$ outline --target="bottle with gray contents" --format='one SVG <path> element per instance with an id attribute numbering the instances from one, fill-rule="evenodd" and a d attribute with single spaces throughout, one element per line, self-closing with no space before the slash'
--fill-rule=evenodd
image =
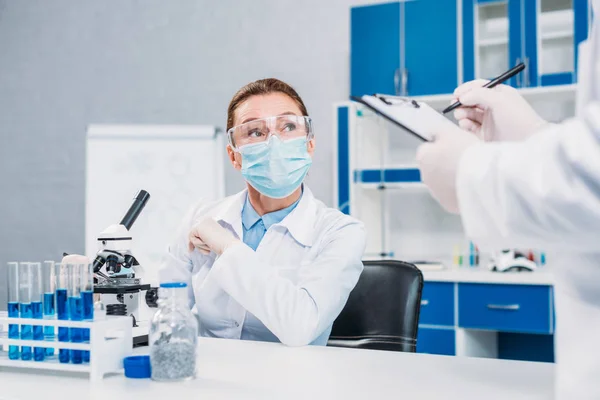
<path id="1" fill-rule="evenodd" d="M 188 302 L 187 284 L 176 282 L 160 284 L 158 305 L 159 309 L 153 317 L 149 333 L 150 357 L 152 379 L 160 381 L 176 381 L 192 379 L 195 377 L 196 365 L 196 351 L 198 331 L 197 321 L 189 308 Z"/>

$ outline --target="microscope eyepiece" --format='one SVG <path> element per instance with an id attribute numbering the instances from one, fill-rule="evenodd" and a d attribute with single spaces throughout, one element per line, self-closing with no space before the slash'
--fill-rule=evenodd
<path id="1" fill-rule="evenodd" d="M 144 190 L 140 190 L 136 196 L 135 195 L 134 201 L 125 215 L 121 221 L 120 224 L 125 226 L 129 231 L 150 198 L 150 194 Z"/>

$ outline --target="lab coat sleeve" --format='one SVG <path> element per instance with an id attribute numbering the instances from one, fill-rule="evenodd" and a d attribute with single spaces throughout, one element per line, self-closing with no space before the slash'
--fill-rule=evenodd
<path id="1" fill-rule="evenodd" d="M 600 103 L 596 102 L 588 105 L 579 117 L 548 128 L 537 133 L 524 142 L 496 143 L 474 146 L 466 150 L 460 162 L 457 178 L 457 191 L 460 209 L 465 230 L 468 236 L 483 249 L 492 250 L 515 248 L 535 248 L 545 250 L 573 250 L 582 251 L 597 250 L 600 231 Z"/>
<path id="2" fill-rule="evenodd" d="M 266 267 L 254 251 L 241 242 L 227 249 L 213 266 L 212 278 L 216 279 L 220 286 L 241 305 L 253 314 L 283 343 L 290 346 L 301 346 L 309 344 L 313 341 L 333 323 L 343 308 L 363 269 L 362 258 L 365 246 L 365 235 L 363 225 L 353 221 L 330 234 L 318 256 L 312 262 L 298 266 L 298 284 L 278 275 L 277 268 Z"/>
<path id="3" fill-rule="evenodd" d="M 177 231 L 175 238 L 167 247 L 167 253 L 161 265 L 159 272 L 159 279 L 161 283 L 166 282 L 184 282 L 187 284 L 189 304 L 191 309 L 194 306 L 195 302 L 192 280 L 194 265 L 192 259 L 192 255 L 198 251 L 190 252 L 187 246 L 188 242 L 189 234 L 193 225 L 196 212 L 203 202 L 200 202 L 200 204 L 192 208 L 183 219 Z"/>

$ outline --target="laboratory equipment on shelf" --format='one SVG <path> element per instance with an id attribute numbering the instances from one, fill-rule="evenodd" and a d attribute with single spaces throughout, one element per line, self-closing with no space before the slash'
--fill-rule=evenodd
<path id="1" fill-rule="evenodd" d="M 161 283 L 159 290 L 159 309 L 152 319 L 149 336 L 152 379 L 162 381 L 174 381 L 191 379 L 195 377 L 196 365 L 196 353 L 198 330 L 198 322 L 189 308 L 186 283 Z"/>
<path id="2" fill-rule="evenodd" d="M 490 271 L 505 272 L 534 272 L 537 268 L 537 264 L 533 261 L 527 258 L 527 255 L 514 250 L 503 250 L 500 252 L 492 255 L 492 260 L 489 266 Z"/>
<path id="3" fill-rule="evenodd" d="M 141 272 L 141 268 L 131 251 L 132 237 L 129 231 L 150 198 L 150 194 L 144 190 L 140 190 L 120 223 L 107 227 L 98 237 L 99 250 L 93 262 L 93 271 L 96 275 L 97 283 L 94 287 L 94 293 L 101 294 L 101 301 L 105 304 L 107 315 L 128 315 L 132 317 L 132 325 L 134 329 L 134 345 L 145 342 L 147 335 L 147 321 L 153 313 L 148 309 L 156 306 L 156 288 L 151 288 L 149 284 L 143 284 L 140 278 L 135 274 Z"/>

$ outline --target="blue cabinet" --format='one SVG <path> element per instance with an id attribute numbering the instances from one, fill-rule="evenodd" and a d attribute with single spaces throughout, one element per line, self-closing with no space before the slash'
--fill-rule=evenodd
<path id="1" fill-rule="evenodd" d="M 419 324 L 446 326 L 454 326 L 454 314 L 455 306 L 454 283 L 432 282 L 426 282 L 423 287 L 420 313 Z"/>
<path id="2" fill-rule="evenodd" d="M 400 68 L 400 3 L 389 3 L 380 5 L 356 7 L 351 9 L 351 30 L 350 34 L 351 52 L 350 65 L 351 87 L 351 94 L 355 96 L 377 93 L 396 94 L 394 78 L 398 79 L 398 75 Z"/>
<path id="3" fill-rule="evenodd" d="M 425 353 L 443 355 L 455 355 L 455 333 L 454 329 L 434 329 L 419 327 L 417 339 L 417 353 Z"/>
<path id="4" fill-rule="evenodd" d="M 457 36 L 457 2 L 449 0 L 416 0 L 409 2 L 395 2 L 368 6 L 354 7 L 351 11 L 351 66 L 351 95 L 358 96 L 366 94 L 381 93 L 412 96 L 452 92 L 458 83 Z"/>
<path id="5" fill-rule="evenodd" d="M 455 355 L 455 287 L 455 283 L 449 282 L 428 282 L 424 284 L 422 295 L 417 342 L 417 352 L 422 353 L 445 355 Z"/>
<path id="6" fill-rule="evenodd" d="M 548 286 L 496 284 L 478 284 L 460 283 L 458 287 L 458 313 L 459 317 L 458 326 L 462 328 L 481 329 L 508 332 L 539 333 L 553 333 L 552 294 L 552 288 Z"/>
<path id="7" fill-rule="evenodd" d="M 411 96 L 452 93 L 458 84 L 457 24 L 457 5 L 455 1 L 449 0 L 417 0 L 404 3 L 405 10 L 404 25 L 405 68 L 406 94 Z"/>

